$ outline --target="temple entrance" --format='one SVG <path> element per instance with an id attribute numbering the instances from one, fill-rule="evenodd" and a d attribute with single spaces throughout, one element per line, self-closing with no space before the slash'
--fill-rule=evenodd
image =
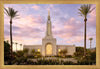
<path id="1" fill-rule="evenodd" d="M 46 45 L 46 55 L 48 56 L 52 55 L 52 43 L 51 45 L 50 43 Z"/>

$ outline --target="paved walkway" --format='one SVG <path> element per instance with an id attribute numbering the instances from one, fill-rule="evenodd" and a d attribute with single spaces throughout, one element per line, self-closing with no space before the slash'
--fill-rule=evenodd
<path id="1" fill-rule="evenodd" d="M 78 63 L 76 62 L 78 61 L 73 58 L 63 58 L 51 57 L 44 57 L 45 60 L 46 59 L 51 59 L 58 60 L 62 61 L 60 60 L 67 61 L 71 61 L 75 63 Z M 39 59 L 43 59 L 44 58 L 38 58 L 34 59 L 29 59 L 27 60 L 37 61 L 37 59 L 39 60 Z"/>

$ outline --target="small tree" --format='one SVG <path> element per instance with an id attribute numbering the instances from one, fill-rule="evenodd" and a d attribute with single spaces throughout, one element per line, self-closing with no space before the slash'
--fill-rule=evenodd
<path id="1" fill-rule="evenodd" d="M 24 53 L 28 53 L 29 49 L 27 48 L 26 47 L 23 51 Z"/>
<path id="2" fill-rule="evenodd" d="M 34 57 L 36 53 L 35 54 L 35 49 L 32 49 L 31 52 L 33 55 Z"/>
<path id="3" fill-rule="evenodd" d="M 82 52 L 80 53 L 84 52 L 84 48 L 82 47 L 76 47 L 76 52 Z"/>
<path id="4" fill-rule="evenodd" d="M 84 47 L 76 47 L 76 52 L 74 53 L 75 57 L 82 57 L 84 54 Z"/>
<path id="5" fill-rule="evenodd" d="M 25 57 L 28 53 L 29 49 L 28 48 L 24 48 L 26 49 L 23 49 L 23 50 Z"/>
<path id="6" fill-rule="evenodd" d="M 24 55 L 24 52 L 22 51 L 17 51 L 16 55 L 17 53 L 17 57 L 20 57 Z"/>
<path id="7" fill-rule="evenodd" d="M 41 53 L 39 52 L 35 52 L 36 56 L 40 57 L 41 55 Z"/>
<path id="8" fill-rule="evenodd" d="M 67 51 L 67 49 L 64 49 L 63 51 L 64 57 L 66 55 Z"/>
<path id="9" fill-rule="evenodd" d="M 95 60 L 96 62 L 96 51 L 94 51 L 90 53 L 91 57 L 91 60 Z"/>
<path id="10" fill-rule="evenodd" d="M 67 49 L 63 49 L 65 50 L 61 50 L 59 53 L 60 55 L 65 57 L 67 52 Z"/>
<path id="11" fill-rule="evenodd" d="M 10 44 L 6 41 L 4 41 L 4 61 L 6 61 L 10 59 Z"/>

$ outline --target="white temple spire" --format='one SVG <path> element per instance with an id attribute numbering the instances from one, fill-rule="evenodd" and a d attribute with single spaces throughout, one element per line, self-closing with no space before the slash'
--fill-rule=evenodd
<path id="1" fill-rule="evenodd" d="M 50 17 L 50 10 L 48 10 L 48 14 L 47 27 L 46 32 L 46 36 L 52 36 L 52 27 Z"/>

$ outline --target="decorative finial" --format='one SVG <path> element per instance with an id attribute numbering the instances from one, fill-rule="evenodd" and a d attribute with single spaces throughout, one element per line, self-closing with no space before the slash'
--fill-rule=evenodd
<path id="1" fill-rule="evenodd" d="M 50 8 L 48 11 L 48 20 L 50 20 Z"/>

